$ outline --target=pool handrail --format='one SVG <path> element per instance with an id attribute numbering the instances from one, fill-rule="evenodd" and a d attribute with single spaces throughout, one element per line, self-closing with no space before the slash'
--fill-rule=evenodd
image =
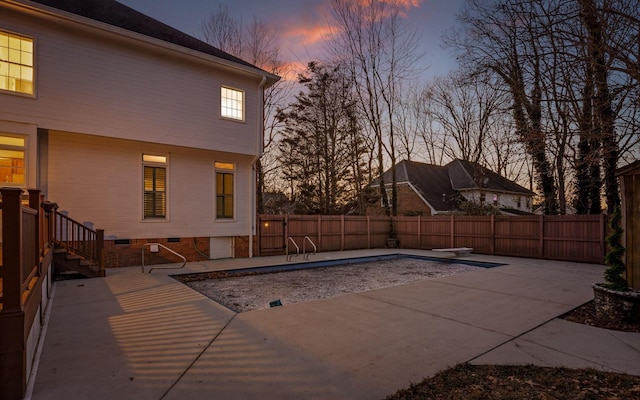
<path id="1" fill-rule="evenodd" d="M 314 254 L 318 253 L 317 252 L 317 247 L 310 237 L 309 236 L 305 236 L 303 240 L 303 259 L 307 260 L 309 259 L 309 255 L 306 251 L 306 246 L 305 246 L 307 241 L 312 245 L 314 250 L 313 253 Z"/>
<path id="2" fill-rule="evenodd" d="M 149 275 L 153 269 L 179 269 L 183 268 L 186 264 L 187 260 L 184 256 L 169 248 L 159 243 L 145 243 L 142 247 L 142 266 L 141 266 L 143 275 L 145 273 L 144 266 L 145 268 L 144 261 L 144 248 L 147 246 L 157 246 L 165 249 L 177 256 L 181 258 L 183 262 L 182 266 L 178 267 L 153 267 L 148 270 Z"/>
<path id="3" fill-rule="evenodd" d="M 296 248 L 296 252 L 295 257 L 297 257 L 299 255 L 300 251 L 299 247 L 295 241 L 290 235 L 287 240 L 286 251 L 286 260 L 289 261 L 290 261 L 293 256 L 290 254 L 289 253 L 289 241 L 291 241 L 295 247 Z"/>

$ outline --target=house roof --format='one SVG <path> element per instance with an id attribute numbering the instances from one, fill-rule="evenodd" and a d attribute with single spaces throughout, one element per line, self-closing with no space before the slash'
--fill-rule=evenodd
<path id="1" fill-rule="evenodd" d="M 461 195 L 452 187 L 447 167 L 428 164 L 404 160 L 397 164 L 396 171 L 396 179 L 397 183 L 411 184 L 418 193 L 437 211 L 452 211 L 457 210 L 459 204 L 463 199 Z M 392 180 L 391 168 L 382 175 L 385 184 L 389 184 Z M 380 180 L 378 177 L 372 184 L 379 184 Z"/>
<path id="2" fill-rule="evenodd" d="M 618 169 L 615 171 L 615 175 L 618 176 L 632 174 L 637 174 L 637 172 L 640 172 L 640 160 L 631 163 Z"/>
<path id="3" fill-rule="evenodd" d="M 464 198 L 458 191 L 480 189 L 480 182 L 485 182 L 482 187 L 486 190 L 491 190 L 499 192 L 519 193 L 523 195 L 535 195 L 531 191 L 475 163 L 457 159 L 443 166 L 404 160 L 396 165 L 396 183 L 401 184 L 411 184 L 420 195 L 437 211 L 455 211 Z M 386 185 L 392 182 L 391 168 L 381 176 Z M 372 182 L 372 185 L 379 185 L 380 177 Z"/>
<path id="4" fill-rule="evenodd" d="M 534 195 L 533 192 L 510 180 L 505 178 L 494 172 L 476 163 L 464 160 L 457 159 L 446 165 L 450 175 L 453 188 L 457 190 L 471 190 L 482 189 L 527 195 Z"/>
<path id="5" fill-rule="evenodd" d="M 114 0 L 30 0 L 36 3 L 120 28 L 169 43 L 210 55 L 215 57 L 251 68 L 266 74 L 271 74 L 239 58 L 229 54 L 219 49 L 135 10 Z"/>

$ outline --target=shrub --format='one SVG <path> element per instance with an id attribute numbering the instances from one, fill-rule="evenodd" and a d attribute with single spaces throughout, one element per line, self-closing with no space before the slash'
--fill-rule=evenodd
<path id="1" fill-rule="evenodd" d="M 610 223 L 611 231 L 610 235 L 607 237 L 608 251 L 605 257 L 605 262 L 608 267 L 605 271 L 605 283 L 603 286 L 613 290 L 624 291 L 630 290 L 628 284 L 625 278 L 621 275 L 627 270 L 622 259 L 625 249 L 622 245 L 621 241 L 623 230 L 620 224 L 621 218 L 621 213 L 619 207 L 616 207 L 612 215 Z"/>

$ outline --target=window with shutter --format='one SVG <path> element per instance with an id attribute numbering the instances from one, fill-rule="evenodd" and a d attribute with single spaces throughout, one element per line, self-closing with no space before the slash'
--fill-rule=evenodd
<path id="1" fill-rule="evenodd" d="M 144 166 L 143 164 L 144 177 L 143 179 L 144 193 L 143 206 L 145 219 L 154 218 L 166 218 L 167 202 L 167 172 L 166 165 L 152 165 L 157 164 L 166 163 L 166 157 L 162 156 L 145 155 L 143 157 Z"/>

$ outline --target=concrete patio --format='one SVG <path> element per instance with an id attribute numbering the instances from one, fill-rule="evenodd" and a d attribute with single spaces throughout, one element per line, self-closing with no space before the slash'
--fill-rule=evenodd
<path id="1" fill-rule="evenodd" d="M 287 263 L 284 256 L 189 263 L 182 269 L 156 269 L 144 275 L 139 267 L 107 270 L 107 278 L 56 282 L 51 309 L 47 312 L 46 334 L 38 357 L 36 375 L 31 379 L 27 398 L 40 399 L 324 399 L 333 398 L 378 399 L 458 363 L 497 364 L 534 364 L 548 366 L 586 367 L 640 375 L 640 334 L 608 331 L 555 318 L 593 298 L 591 284 L 602 280 L 604 265 L 486 256 L 473 254 L 462 257 L 469 260 L 504 263 L 508 265 L 393 287 L 315 301 L 237 314 L 182 285 L 168 275 Z M 310 261 L 396 253 L 390 249 L 352 252 L 321 253 L 312 256 Z M 444 254 L 411 250 L 403 253 L 440 257 Z"/>

